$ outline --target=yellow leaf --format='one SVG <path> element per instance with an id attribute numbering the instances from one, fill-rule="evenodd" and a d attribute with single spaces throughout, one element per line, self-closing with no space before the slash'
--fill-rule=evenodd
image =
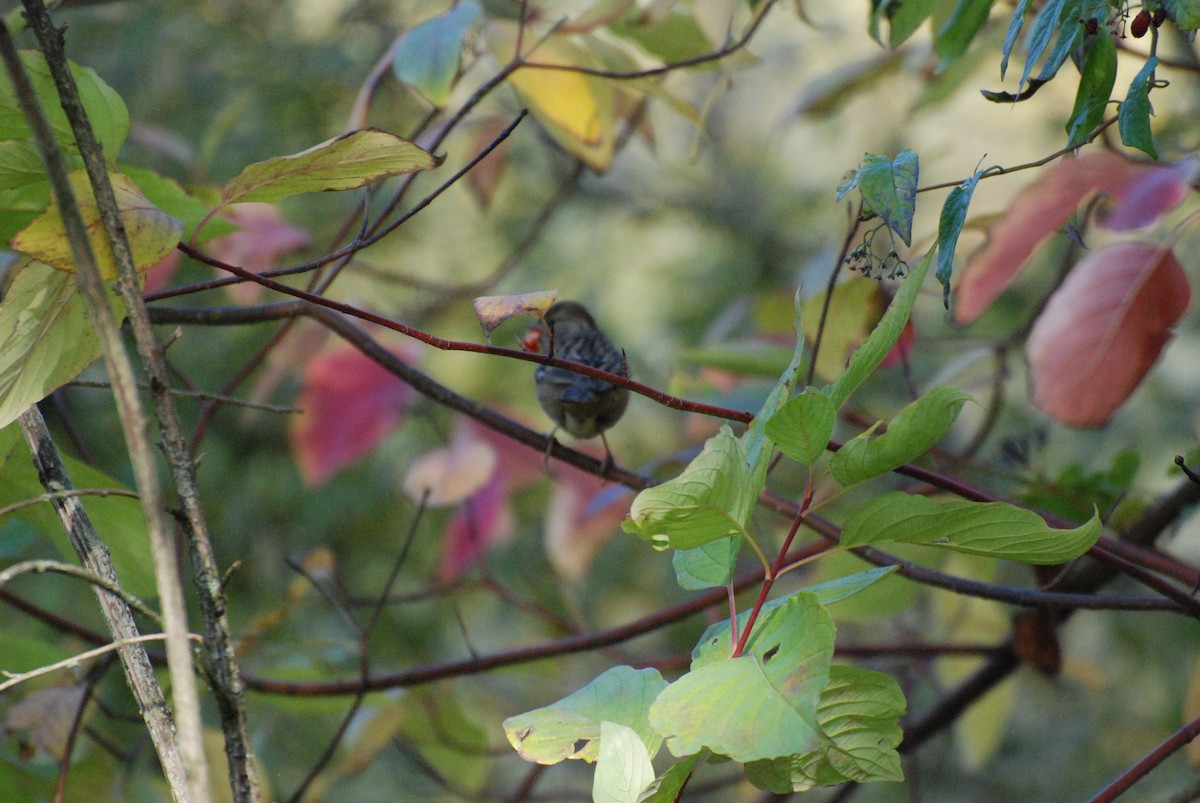
<path id="1" fill-rule="evenodd" d="M 535 117 L 560 146 L 598 172 L 607 171 L 613 156 L 615 129 L 613 89 L 605 79 L 568 70 L 548 69 L 535 66 L 521 66 L 507 79 Z M 562 36 L 551 36 L 526 55 L 528 65 L 553 65 L 571 67 L 594 68 L 597 64 L 588 51 Z M 494 23 L 489 29 L 489 41 L 499 60 L 512 58 L 516 42 L 515 27 L 507 23 Z"/>
<path id="2" fill-rule="evenodd" d="M 182 223 L 162 211 L 147 200 L 133 181 L 117 172 L 109 175 L 137 270 L 146 270 L 171 253 L 180 240 L 183 228 Z M 76 268 L 57 202 L 52 202 L 48 209 L 13 238 L 10 244 L 13 249 L 59 270 L 74 272 Z M 69 180 L 83 218 L 99 272 L 106 281 L 117 278 L 117 271 L 87 174 L 80 170 L 70 173 Z"/>

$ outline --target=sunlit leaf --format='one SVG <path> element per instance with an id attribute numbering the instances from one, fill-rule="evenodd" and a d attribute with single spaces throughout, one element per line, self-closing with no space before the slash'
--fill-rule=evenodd
<path id="1" fill-rule="evenodd" d="M 972 397 L 957 388 L 942 386 L 933 389 L 908 405 L 891 420 L 885 433 L 876 437 L 871 437 L 878 424 L 847 442 L 830 459 L 830 472 L 844 488 L 892 470 L 919 457 L 938 443 L 954 423 L 964 403 Z"/>
<path id="2" fill-rule="evenodd" d="M 130 127 L 127 109 L 120 96 L 91 69 L 71 64 L 70 70 L 89 122 L 108 159 L 116 159 Z M 56 141 L 63 147 L 77 152 L 74 135 L 68 122 L 44 56 L 39 51 L 21 51 L 20 57 Z M 18 102 L 7 71 L 0 71 L 0 140 L 31 140 L 32 133 Z"/>
<path id="3" fill-rule="evenodd" d="M 1171 337 L 1171 328 L 1190 306 L 1190 284 L 1172 251 L 1150 243 L 1124 242 L 1094 251 L 1078 264 L 1052 296 L 1031 330 L 1027 344 L 1035 404 L 1059 421 L 1074 426 L 1102 426 L 1137 388 Z"/>
<path id="4" fill-rule="evenodd" d="M 843 525 L 841 544 L 847 548 L 889 542 L 903 542 L 942 547 L 967 553 L 1039 564 L 1063 563 L 1081 555 L 1093 545 L 1099 536 L 1101 527 L 1098 515 L 1076 529 L 1060 530 L 1051 528 L 1034 512 L 1005 503 L 985 503 L 959 500 L 943 501 L 892 491 L 876 497 L 854 510 Z"/>
<path id="5" fill-rule="evenodd" d="M 598 66 L 590 52 L 563 36 L 551 35 L 526 56 L 530 66 L 523 66 L 509 76 L 508 81 L 538 120 L 560 146 L 598 172 L 605 172 L 611 163 L 615 144 L 615 121 L 613 89 L 605 80 L 569 69 L 539 68 L 537 64 L 568 68 L 575 67 L 594 68 Z M 490 27 L 493 52 L 503 59 L 510 59 L 515 43 L 515 27 L 502 27 L 497 24 Z"/>
<path id="6" fill-rule="evenodd" d="M 1138 148 L 1154 159 L 1158 158 L 1153 141 L 1149 118 L 1154 113 L 1148 96 L 1151 79 L 1158 64 L 1158 58 L 1151 56 L 1133 79 L 1125 99 L 1119 106 L 1118 121 L 1122 142 L 1128 146 Z"/>
<path id="7" fill-rule="evenodd" d="M 604 720 L 600 726 L 600 744 L 593 784 L 593 803 L 638 803 L 641 795 L 655 779 L 655 775 L 649 752 L 637 733 L 630 728 Z"/>
<path id="8" fill-rule="evenodd" d="M 693 669 L 663 691 L 650 708 L 650 721 L 656 731 L 666 736 L 668 749 L 676 756 L 689 755 L 705 748 L 742 762 L 807 752 L 827 742 L 818 725 L 816 715 L 817 702 L 828 681 L 834 629 L 828 614 L 813 594 L 801 593 L 789 598 L 788 602 L 765 613 L 751 637 L 747 653 L 737 658 L 704 658 L 693 662 Z"/>
<path id="9" fill-rule="evenodd" d="M 11 284 L 0 303 L 0 428 L 6 426 L 32 405 L 77 376 L 101 355 L 101 348 L 84 299 L 73 276 L 37 262 L 29 262 L 16 270 Z"/>
<path id="10" fill-rule="evenodd" d="M 242 203 L 251 201 L 274 202 L 295 194 L 311 192 L 355 189 L 386 178 L 431 169 L 439 165 L 440 160 L 414 144 L 392 134 L 374 129 L 362 129 L 342 135 L 300 153 L 270 159 L 247 166 L 240 175 L 224 185 L 221 194 L 223 204 Z"/>
<path id="11" fill-rule="evenodd" d="M 442 108 L 448 103 L 450 92 L 459 70 L 464 39 L 468 31 L 481 17 L 482 11 L 479 5 L 471 0 L 463 0 L 443 14 L 425 21 L 402 34 L 395 50 L 392 66 L 397 79 L 417 90 L 435 107 Z"/>
<path id="12" fill-rule="evenodd" d="M 622 525 L 624 530 L 651 542 L 658 549 L 691 549 L 743 531 L 755 498 L 751 493 L 751 472 L 745 448 L 726 426 L 720 433 L 709 440 L 702 451 L 679 476 L 639 493 L 631 505 L 630 516 Z"/>
<path id="13" fill-rule="evenodd" d="M 856 667 L 832 666 L 828 685 L 821 695 L 817 713 L 821 728 L 833 742 L 809 753 L 751 763 L 746 766 L 747 779 L 759 787 L 781 794 L 803 790 L 816 785 L 825 786 L 849 782 L 900 781 L 904 777 L 897 748 L 903 737 L 898 718 L 906 711 L 906 701 L 896 681 L 883 673 Z"/>
<path id="14" fill-rule="evenodd" d="M 172 252 L 181 239 L 182 224 L 150 203 L 130 178 L 111 172 L 109 176 L 137 271 L 146 270 Z M 47 211 L 14 237 L 10 243 L 12 249 L 60 270 L 74 271 L 76 267 L 61 215 L 55 201 Z M 117 276 L 117 269 L 87 173 L 80 170 L 69 174 L 70 183 L 86 228 L 93 255 L 102 278 L 113 281 Z"/>
<path id="15" fill-rule="evenodd" d="M 897 566 L 879 567 L 838 578 L 803 589 L 801 593 L 812 594 L 821 605 L 826 606 L 851 597 L 869 588 L 899 570 Z M 727 658 L 732 652 L 733 645 L 729 619 L 723 619 L 712 624 L 704 631 L 692 653 L 693 666 L 699 666 Z M 758 624 L 760 628 L 775 615 L 776 609 L 789 604 L 795 595 L 770 600 L 762 605 Z M 747 610 L 737 615 L 738 631 L 740 636 L 752 612 Z"/>
<path id="16" fill-rule="evenodd" d="M 582 759 L 594 763 L 600 752 L 601 722 L 611 722 L 633 729 L 652 757 L 658 750 L 663 738 L 650 727 L 647 713 L 651 704 L 667 685 L 656 669 L 636 670 L 627 666 L 619 666 L 608 670 L 578 691 L 554 704 L 506 719 L 503 724 L 507 740 L 525 760 L 545 764 L 553 764 L 566 759 Z"/>

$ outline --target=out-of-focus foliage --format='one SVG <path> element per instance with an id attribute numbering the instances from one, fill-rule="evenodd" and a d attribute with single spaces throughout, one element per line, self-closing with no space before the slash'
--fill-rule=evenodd
<path id="1" fill-rule="evenodd" d="M 1073 573 L 1026 565 L 1066 563 L 1132 524 L 1184 480 L 1172 460 L 1197 441 L 1195 331 L 1196 13 L 1191 2 L 896 0 L 851 6 L 741 0 L 171 1 L 62 9 L 73 70 L 125 201 L 122 209 L 176 378 L 246 679 L 250 731 L 270 796 L 328 800 L 509 799 L 526 783 L 540 799 L 721 800 L 859 781 L 866 800 L 907 800 L 906 776 L 930 799 L 1073 800 L 1108 783 L 1195 713 L 1184 693 L 1196 636 L 1176 612 L 1034 607 L 1061 617 L 1029 629 L 1010 591 L 1072 591 Z M 6 79 L 0 81 L 0 230 L 13 255 L 0 252 L 0 418 L 6 424 L 39 399 L 81 462 L 71 466 L 80 487 L 119 487 L 130 471 L 96 355 L 38 153 Z M 2 702 L 0 799 L 47 798 L 85 681 L 97 680 L 66 774 L 68 799 L 161 800 L 164 785 L 117 671 L 23 683 Z M 534 322 L 552 296 L 584 300 L 625 355 L 632 379 L 697 404 L 660 404 L 639 394 L 604 443 L 564 443 L 644 476 L 654 487 L 549 457 L 528 360 L 462 351 L 459 342 L 551 355 Z M 77 652 L 102 625 L 88 588 L 38 574 L 3 589 L 60 617 L 7 617 L 8 670 L 27 670 Z M 1 557 L 5 562 L 67 554 L 40 492 L 12 425 L 0 432 Z M 282 324 L 269 304 L 287 298 L 250 283 L 207 285 L 229 274 L 171 251 L 178 242 L 252 274 L 296 265 L 276 279 L 327 300 L 376 348 L 355 349 L 311 320 Z M 956 719 L 954 739 L 921 731 L 925 714 L 1012 638 L 1023 667 Z M 153 598 L 129 499 L 88 500 L 129 589 Z M 1196 529 L 1185 524 L 1167 557 L 1131 552 L 1124 557 L 1181 585 L 1194 574 Z M 817 553 L 869 546 L 907 564 L 906 578 L 848 558 Z M 1193 779 L 1168 763 L 1137 788 L 1148 795 L 1180 794 Z M 713 624 L 666 613 L 706 592 Z M 748 584 L 731 609 L 720 586 L 757 568 L 770 579 Z M 24 53 L 41 97 L 54 100 L 40 55 Z M 65 118 L 52 111 L 53 134 L 78 168 Z M 377 682 L 341 731 L 357 682 Z M 1147 588 L 1118 580 L 1104 593 L 1146 596 Z M 584 644 L 589 634 L 632 623 L 631 631 Z M 99 217 L 80 178 L 88 225 Z"/>

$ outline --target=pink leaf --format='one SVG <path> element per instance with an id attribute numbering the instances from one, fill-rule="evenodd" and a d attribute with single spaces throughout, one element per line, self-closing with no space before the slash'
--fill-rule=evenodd
<path id="1" fill-rule="evenodd" d="M 1063 159 L 1049 168 L 1033 183 L 1021 191 L 1001 218 L 990 230 L 986 244 L 969 259 L 960 272 L 953 307 L 953 320 L 964 325 L 978 318 L 1013 279 L 1037 247 L 1065 225 L 1085 199 L 1098 192 L 1104 192 L 1116 198 L 1122 198 L 1137 177 L 1162 168 L 1132 162 L 1111 151 L 1103 150 L 1075 158 Z"/>
<path id="2" fill-rule="evenodd" d="M 303 480 L 310 485 L 322 484 L 335 472 L 356 461 L 371 451 L 399 424 L 403 410 L 412 395 L 411 388 L 357 350 L 347 346 L 336 346 L 319 355 L 306 366 L 298 405 L 304 411 L 293 419 L 291 438 Z M 397 356 L 411 360 L 412 355 L 396 350 Z"/>
<path id="3" fill-rule="evenodd" d="M 1190 286 L 1172 251 L 1149 243 L 1126 242 L 1095 251 L 1079 263 L 1053 295 L 1031 331 L 1027 345 L 1035 405 L 1059 421 L 1072 426 L 1097 427 L 1105 424 L 1138 386 L 1170 338 L 1170 330 L 1190 304 Z"/>
<path id="4" fill-rule="evenodd" d="M 1200 171 L 1200 159 L 1190 157 L 1170 166 L 1147 168 L 1138 173 L 1129 184 L 1115 208 L 1099 218 L 1100 225 L 1115 231 L 1126 231 L 1151 225 L 1160 217 L 1178 206 L 1185 199 Z"/>
<path id="5" fill-rule="evenodd" d="M 147 294 L 154 293 L 168 286 L 180 262 L 182 254 L 177 249 L 172 252 L 146 270 L 144 274 L 143 292 Z"/>
<path id="6" fill-rule="evenodd" d="M 307 230 L 294 227 L 285 222 L 274 204 L 262 203 L 244 203 L 230 206 L 223 210 L 222 215 L 241 230 L 211 241 L 210 253 L 223 262 L 242 267 L 251 272 L 261 272 L 273 268 L 282 254 L 304 247 L 311 242 L 311 235 Z M 254 284 L 243 283 L 229 286 L 228 291 L 240 303 L 252 303 L 261 293 L 261 288 Z"/>
<path id="7" fill-rule="evenodd" d="M 601 479 L 573 468 L 565 468 L 555 486 L 545 518 L 545 546 L 550 563 L 560 575 L 572 580 L 579 580 L 584 576 L 602 547 L 618 531 L 620 522 L 629 511 L 632 493 L 617 486 L 609 486 Z"/>
<path id="8" fill-rule="evenodd" d="M 443 543 L 443 549 L 437 572 L 438 579 L 444 582 L 456 580 L 475 563 L 479 556 L 491 545 L 510 539 L 514 528 L 514 518 L 509 502 L 511 490 L 503 475 L 497 471 L 490 481 L 464 503 L 452 518 L 447 528 Z"/>
<path id="9" fill-rule="evenodd" d="M 450 446 L 424 454 L 412 461 L 404 479 L 404 490 L 415 502 L 424 499 L 429 506 L 445 506 L 457 504 L 479 491 L 492 477 L 497 463 L 497 454 L 490 445 L 475 437 L 464 427 L 459 426 Z"/>

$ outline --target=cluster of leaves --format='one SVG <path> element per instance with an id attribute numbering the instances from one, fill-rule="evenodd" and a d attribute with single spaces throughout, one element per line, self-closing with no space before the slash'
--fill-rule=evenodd
<path id="1" fill-rule="evenodd" d="M 900 780 L 898 717 L 906 710 L 902 694 L 893 680 L 870 670 L 832 666 L 834 625 L 824 606 L 867 588 L 891 570 L 873 570 L 777 599 L 708 629 L 693 652 L 690 671 L 668 685 L 655 670 L 612 669 L 560 703 L 506 720 L 508 740 L 527 759 L 549 764 L 567 758 L 597 761 L 594 792 L 599 800 L 674 800 L 696 763 L 709 754 L 746 764 L 747 779 L 767 790 L 785 792 L 848 781 Z M 936 387 L 893 416 L 884 434 L 874 435 L 880 421 L 825 458 L 837 414 L 859 385 L 878 368 L 899 339 L 935 251 L 924 257 L 836 382 L 792 395 L 803 356 L 803 340 L 766 403 L 740 439 L 724 427 L 679 476 L 638 494 L 622 527 L 662 550 L 672 550 L 677 580 L 687 590 L 728 584 L 741 545 L 750 542 L 771 578 L 778 576 L 784 553 L 772 565 L 749 532 L 749 522 L 776 451 L 810 468 L 810 485 L 828 475 L 842 491 L 918 459 L 942 439 L 970 397 L 956 388 Z M 881 494 L 857 510 L 842 526 L 842 549 L 892 542 L 914 543 L 1032 563 L 1061 564 L 1087 551 L 1101 534 L 1098 514 L 1074 531 L 1053 530 L 1034 513 L 1008 504 L 938 500 L 896 492 Z M 656 778 L 649 764 L 664 740 L 672 755 L 684 760 Z M 828 500 L 820 499 L 805 510 L 809 513 Z"/>

